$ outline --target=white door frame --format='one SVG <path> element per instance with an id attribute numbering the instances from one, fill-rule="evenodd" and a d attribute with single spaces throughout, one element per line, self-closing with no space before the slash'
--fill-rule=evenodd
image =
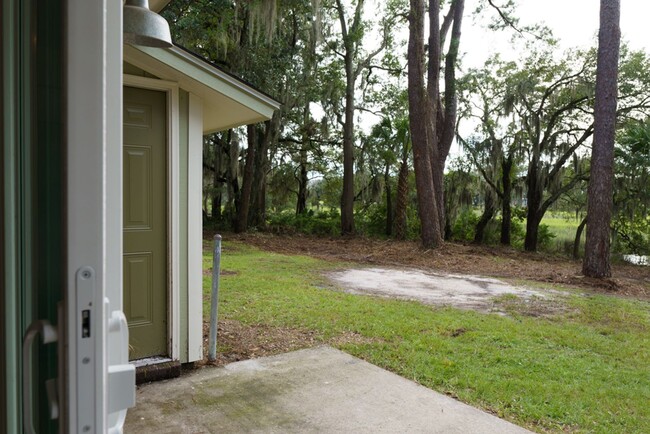
<path id="1" fill-rule="evenodd" d="M 166 93 L 167 103 L 166 111 L 167 115 L 167 160 L 166 165 L 167 171 L 167 275 L 168 325 L 167 329 L 168 355 L 174 360 L 179 360 L 180 356 L 180 286 L 179 282 L 180 272 L 180 165 L 179 102 L 179 87 L 177 83 L 168 81 L 124 74 L 123 79 L 124 86 L 161 91 Z"/>
<path id="2" fill-rule="evenodd" d="M 66 380 L 67 402 L 65 428 L 67 432 L 106 432 L 108 403 L 107 318 L 105 299 L 109 298 L 107 248 L 111 215 L 107 206 L 108 180 L 106 176 L 108 144 L 117 134 L 121 135 L 121 110 L 117 112 L 112 105 L 118 100 L 110 91 L 116 85 L 122 86 L 119 72 L 121 49 L 114 44 L 121 39 L 121 11 L 119 2 L 107 1 L 68 0 L 66 16 L 66 123 L 67 165 L 66 169 L 67 239 L 66 298 L 67 340 Z M 90 338 L 79 339 L 82 325 L 81 310 L 89 311 Z M 108 17 L 119 17 L 120 21 L 115 25 L 108 25 Z"/>
<path id="3" fill-rule="evenodd" d="M 66 279 L 62 323 L 58 325 L 64 351 L 59 360 L 63 371 L 59 380 L 62 403 L 60 432 L 74 432 L 121 433 L 126 409 L 135 404 L 135 370 L 128 362 L 128 332 L 122 311 L 122 34 L 122 2 L 110 0 L 67 0 L 65 11 L 65 58 L 66 228 Z"/>

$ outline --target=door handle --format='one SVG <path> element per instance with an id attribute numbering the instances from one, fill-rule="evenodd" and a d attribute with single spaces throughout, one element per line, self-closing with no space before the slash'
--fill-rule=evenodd
<path id="1" fill-rule="evenodd" d="M 56 328 L 50 324 L 48 320 L 37 320 L 28 327 L 23 340 L 23 408 L 24 430 L 26 434 L 36 434 L 33 423 L 32 392 L 32 357 L 33 341 L 39 333 L 42 338 L 42 344 L 48 344 L 58 341 L 58 334 Z M 58 417 L 58 403 L 55 391 L 53 380 L 49 380 L 47 383 L 48 396 L 50 400 L 51 407 L 51 418 L 54 419 Z"/>
<path id="2" fill-rule="evenodd" d="M 109 434 L 122 434 L 127 409 L 135 405 L 135 366 L 128 362 L 128 348 L 129 336 L 127 319 L 122 311 L 113 311 L 108 322 L 108 340 L 109 350 L 108 373 L 108 418 Z"/>

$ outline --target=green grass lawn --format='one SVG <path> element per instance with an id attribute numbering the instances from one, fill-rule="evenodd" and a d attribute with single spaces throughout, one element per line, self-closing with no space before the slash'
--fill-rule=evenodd
<path id="1" fill-rule="evenodd" d="M 339 344 L 340 349 L 440 392 L 445 393 L 538 432 L 650 433 L 650 303 L 598 295 L 583 296 L 574 291 L 561 301 L 567 304 L 566 312 L 549 318 L 532 317 L 514 312 L 509 316 L 427 306 L 418 303 L 351 295 L 330 289 L 321 272 L 347 266 L 300 256 L 288 256 L 264 252 L 240 243 L 224 242 L 222 269 L 232 272 L 221 276 L 219 319 L 237 320 L 245 324 L 259 324 L 312 330 L 325 341 L 344 333 L 355 333 L 361 336 L 358 342 Z M 203 268 L 211 267 L 212 255 L 206 251 Z M 210 275 L 204 278 L 204 293 L 210 294 Z M 205 317 L 209 318 L 209 296 L 204 303 Z"/>

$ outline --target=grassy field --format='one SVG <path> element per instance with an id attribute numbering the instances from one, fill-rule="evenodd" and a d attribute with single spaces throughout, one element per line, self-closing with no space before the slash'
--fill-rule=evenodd
<path id="1" fill-rule="evenodd" d="M 565 305 L 564 313 L 547 318 L 525 316 L 517 311 L 517 304 L 513 303 L 508 316 L 425 306 L 417 303 L 346 294 L 330 288 L 321 273 L 347 265 L 298 256 L 288 256 L 259 251 L 244 244 L 226 242 L 223 251 L 220 299 L 220 319 L 236 320 L 244 324 L 286 327 L 313 331 L 324 341 L 345 334 L 359 336 L 351 343 L 338 344 L 340 349 L 438 391 L 445 393 L 538 432 L 617 433 L 649 433 L 650 427 L 650 305 L 646 302 L 597 295 L 585 296 L 572 292 L 558 301 Z M 204 257 L 204 268 L 209 268 L 213 262 L 209 251 Z M 210 277 L 205 276 L 204 293 L 210 293 Z M 205 298 L 205 318 L 209 317 L 209 299 Z"/>
<path id="2" fill-rule="evenodd" d="M 541 224 L 548 226 L 549 230 L 555 237 L 550 241 L 550 245 L 547 250 L 564 254 L 568 256 L 572 254 L 573 245 L 575 238 L 577 228 L 580 222 L 573 218 L 558 216 L 551 216 L 550 213 L 542 219 Z M 584 239 L 585 235 L 583 231 L 581 243 L 584 247 Z"/>

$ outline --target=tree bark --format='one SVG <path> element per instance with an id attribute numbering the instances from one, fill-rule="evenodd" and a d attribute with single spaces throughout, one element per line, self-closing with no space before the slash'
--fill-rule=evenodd
<path id="1" fill-rule="evenodd" d="M 539 157 L 534 156 L 529 165 L 526 181 L 527 185 L 527 213 L 526 232 L 524 244 L 524 250 L 533 252 L 537 250 L 538 232 L 539 224 L 541 220 L 539 213 L 542 204 L 543 186 L 541 182 L 538 167 Z M 534 145 L 533 154 L 537 155 L 538 153 L 536 145 Z"/>
<path id="2" fill-rule="evenodd" d="M 511 153 L 509 156 L 502 161 L 502 218 L 500 240 L 501 245 L 511 245 L 511 234 L 512 212 L 511 208 L 512 182 L 511 174 L 513 167 L 513 157 Z"/>
<path id="3" fill-rule="evenodd" d="M 354 109 L 355 84 L 357 77 L 354 64 L 355 56 L 357 52 L 356 33 L 361 25 L 364 0 L 357 0 L 353 22 L 348 30 L 343 6 L 340 0 L 337 0 L 337 8 L 345 50 L 343 55 L 346 80 L 344 117 L 343 128 L 343 189 L 341 197 L 341 234 L 346 235 L 354 233 Z"/>
<path id="4" fill-rule="evenodd" d="M 386 223 L 385 234 L 388 236 L 392 236 L 393 222 L 392 195 L 390 183 L 390 165 L 387 164 L 385 170 L 384 176 L 386 195 Z"/>
<path id="5" fill-rule="evenodd" d="M 343 188 L 341 200 L 341 233 L 344 235 L 354 233 L 354 93 L 355 81 L 353 77 L 351 54 L 347 54 L 345 63 L 346 73 L 345 112 L 345 117 L 343 131 Z"/>
<path id="6" fill-rule="evenodd" d="M 575 259 L 579 259 L 580 255 L 580 241 L 584 228 L 586 225 L 587 221 L 587 217 L 585 216 L 581 221 L 578 227 L 577 227 L 573 248 L 573 258 Z"/>
<path id="7" fill-rule="evenodd" d="M 299 164 L 298 187 L 296 210 L 296 215 L 304 213 L 307 207 L 308 187 L 308 170 L 307 166 L 308 162 L 307 144 L 310 139 L 307 126 L 309 123 L 309 103 L 306 103 L 303 109 L 303 122 L 302 141 L 301 148 L 299 152 Z"/>
<path id="8" fill-rule="evenodd" d="M 434 123 L 432 117 L 434 111 L 432 100 L 428 98 L 424 83 L 424 14 L 425 10 L 423 0 L 410 0 L 409 29 L 408 56 L 408 80 L 409 122 L 411 130 L 416 186 L 418 201 L 418 212 L 421 223 L 421 235 L 422 245 L 426 248 L 432 248 L 437 247 L 443 242 L 433 178 L 430 137 L 432 137 Z M 438 11 L 439 6 L 439 0 L 431 0 L 432 5 L 430 9 Z M 431 27 L 430 32 L 438 32 L 439 27 Z"/>
<path id="9" fill-rule="evenodd" d="M 618 64 L 620 45 L 620 0 L 600 0 L 600 25 L 594 115 L 594 137 L 592 149 L 591 170 L 588 192 L 588 207 L 585 255 L 583 262 L 583 274 L 592 277 L 611 277 L 610 250 L 610 228 L 613 204 L 613 175 L 615 130 L 616 124 Z"/>
<path id="10" fill-rule="evenodd" d="M 227 171 L 228 179 L 228 201 L 226 207 L 226 214 L 231 222 L 231 226 L 234 228 L 236 224 L 236 220 L 240 206 L 240 199 L 241 199 L 239 183 L 239 160 L 240 150 L 238 134 L 231 130 L 228 135 L 229 141 L 229 166 Z"/>
<path id="11" fill-rule="evenodd" d="M 249 213 L 249 224 L 254 227 L 264 227 L 266 219 L 266 178 L 269 163 L 268 156 L 270 145 L 274 137 L 274 130 L 277 113 L 274 113 L 272 120 L 264 122 L 265 127 L 263 136 L 258 142 L 258 148 L 256 152 L 254 175 L 253 185 L 251 197 L 251 210 Z"/>
<path id="12" fill-rule="evenodd" d="M 407 217 L 408 195 L 408 175 L 409 171 L 408 166 L 408 154 L 404 152 L 398 177 L 395 211 L 394 228 L 395 239 L 402 240 L 406 239 L 407 231 Z"/>
<path id="13" fill-rule="evenodd" d="M 447 158 L 455 135 L 457 116 L 457 102 L 456 63 L 458 58 L 463 14 L 464 10 L 464 0 L 454 0 L 449 14 L 453 13 L 453 20 L 449 50 L 445 57 L 445 72 L 444 113 L 439 107 L 434 112 L 434 122 L 443 121 L 436 128 L 435 134 L 431 135 L 438 152 L 433 155 L 434 161 L 432 168 L 434 172 L 434 187 L 437 197 L 438 214 L 441 228 L 446 228 L 446 219 L 444 201 L 444 171 Z M 430 37 L 430 54 L 429 63 L 434 62 L 436 66 L 440 64 L 440 49 L 432 50 Z M 439 99 L 439 86 L 437 86 L 436 93 L 432 94 L 430 89 L 429 98 L 435 98 L 436 103 Z M 433 16 L 438 14 L 439 8 L 435 9 L 435 4 L 429 11 L 431 21 Z M 430 29 L 439 28 L 435 24 L 439 23 L 439 18 L 430 24 Z M 442 118 L 437 114 L 445 114 Z M 438 38 L 438 47 L 440 44 L 440 38 Z M 431 66 L 428 71 L 431 75 Z M 439 34 L 439 30 L 435 32 Z"/>
<path id="14" fill-rule="evenodd" d="M 214 162 L 213 185 L 212 206 L 212 210 L 211 214 L 213 221 L 220 221 L 222 217 L 221 213 L 222 195 L 223 184 L 221 171 L 222 169 L 222 152 L 223 152 L 221 144 L 219 140 L 215 138 L 213 141 L 214 145 L 214 151 L 215 155 Z"/>
<path id="15" fill-rule="evenodd" d="M 494 194 L 490 188 L 488 187 L 485 192 L 484 209 L 482 214 L 479 220 L 476 225 L 475 230 L 474 243 L 478 244 L 482 244 L 484 242 L 485 234 L 485 229 L 494 216 L 496 209 L 496 205 L 495 201 Z"/>
<path id="16" fill-rule="evenodd" d="M 245 232 L 248 227 L 248 215 L 250 204 L 251 193 L 254 175 L 254 166 L 257 143 L 257 133 L 256 126 L 253 124 L 247 126 L 248 145 L 242 185 L 240 204 L 235 226 L 235 232 L 238 233 Z"/>

